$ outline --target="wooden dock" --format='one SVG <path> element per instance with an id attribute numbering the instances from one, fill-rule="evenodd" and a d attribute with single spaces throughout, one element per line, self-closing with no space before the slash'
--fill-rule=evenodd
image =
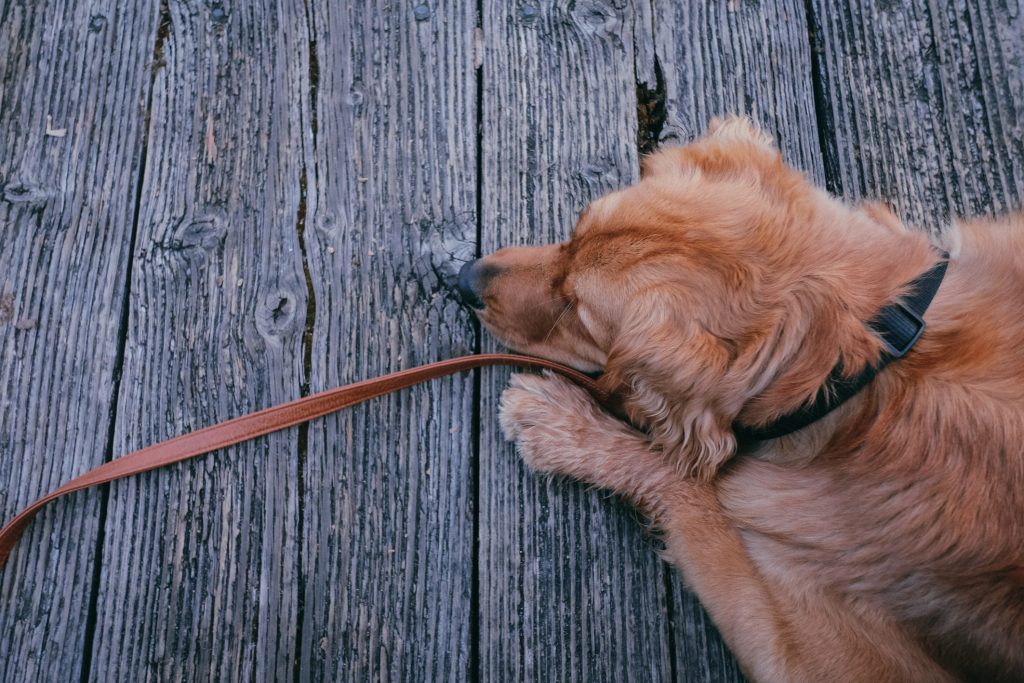
<path id="1" fill-rule="evenodd" d="M 787 160 L 844 198 L 882 197 L 922 229 L 940 230 L 952 215 L 979 215 L 1024 206 L 1024 7 L 1019 0 L 879 1 L 776 0 L 372 1 L 364 2 L 173 0 L 0 0 L 0 514 L 4 518 L 61 482 L 124 452 L 230 417 L 353 380 L 495 346 L 447 288 L 462 261 L 500 246 L 563 239 L 589 199 L 637 180 L 640 155 L 657 145 L 689 140 L 720 112 L 748 112 L 775 136 Z M 0 572 L 0 681 L 720 681 L 741 680 L 738 668 L 707 616 L 656 552 L 631 510 L 602 492 L 530 475 L 500 435 L 494 415 L 508 370 L 486 370 L 441 381 L 195 461 L 71 497 L 44 510 Z"/>

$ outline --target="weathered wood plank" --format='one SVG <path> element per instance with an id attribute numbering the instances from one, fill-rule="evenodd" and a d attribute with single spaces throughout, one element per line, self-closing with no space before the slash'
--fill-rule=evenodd
<path id="1" fill-rule="evenodd" d="M 767 2 L 689 3 L 653 0 L 655 38 L 653 59 L 660 68 L 652 77 L 662 79 L 665 103 L 665 120 L 660 139 L 664 145 L 684 143 L 702 133 L 711 117 L 729 113 L 748 114 L 774 137 L 786 161 L 805 172 L 812 181 L 824 186 L 825 176 L 816 118 L 813 74 L 805 8 L 800 0 L 772 0 Z M 679 680 L 692 681 L 743 680 L 738 666 L 694 596 L 683 587 L 677 573 L 671 572 L 673 641 Z"/>
<path id="2" fill-rule="evenodd" d="M 159 13 L 154 5 L 119 9 L 118 3 L 89 0 L 80 2 L 0 3 L 0 514 L 5 522 L 21 507 L 75 475 L 101 463 L 108 452 L 137 183 L 144 126 L 144 105 L 150 83 L 148 67 Z M 44 511 L 29 529 L 0 573 L 0 681 L 76 680 L 83 666 L 102 497 L 96 492 L 77 495 Z"/>
<path id="3" fill-rule="evenodd" d="M 306 244 L 316 307 L 310 387 L 315 390 L 471 351 L 476 338 L 470 316 L 455 303 L 445 286 L 461 260 L 473 256 L 476 233 L 476 89 L 474 55 L 475 7 L 467 2 L 316 4 L 311 11 L 319 82 L 315 91 L 315 146 L 310 166 Z M 471 671 L 474 485 L 474 382 L 469 374 L 392 395 L 311 425 L 302 475 L 304 504 L 302 588 L 304 597 L 299 670 L 301 680 L 466 680 Z"/>
<path id="4" fill-rule="evenodd" d="M 306 296 L 297 224 L 301 211 L 303 111 L 309 89 L 305 13 L 296 3 L 256 2 L 228 8 L 219 3 L 168 1 L 160 49 L 163 58 L 154 82 L 149 141 L 132 274 L 127 345 L 115 437 L 115 451 L 122 452 L 243 413 L 296 397 L 301 387 Z M 111 485 L 98 598 L 90 680 L 282 680 L 291 677 L 297 614 L 298 439 L 294 429 L 193 461 Z"/>
<path id="5" fill-rule="evenodd" d="M 477 236 L 473 3 L 315 7 L 172 2 L 157 77 L 137 249 L 129 255 L 151 55 L 159 21 L 156 3 L 127 10 L 88 1 L 74 6 L 0 6 L 0 482 L 0 511 L 6 516 L 38 494 L 103 459 L 108 443 L 129 261 L 132 273 L 131 312 L 115 453 L 312 390 L 469 350 L 475 344 L 472 323 L 441 290 L 456 258 L 471 256 Z M 44 513 L 0 575 L 0 680 L 73 678 L 91 658 L 90 678 L 417 678 L 734 680 L 739 674 L 705 614 L 655 558 L 632 513 L 595 492 L 531 477 L 497 435 L 494 414 L 507 372 L 483 372 L 479 472 L 474 461 L 474 380 L 457 377 L 193 464 L 112 487 L 103 548 L 94 642 L 87 633 L 101 495 L 89 494 Z M 887 196 L 909 219 L 935 227 L 949 214 L 994 212 L 1024 205 L 1024 18 L 1017 4 L 999 2 L 810 4 L 817 62 L 812 69 L 802 2 L 639 3 L 629 9 L 589 0 L 562 7 L 530 2 L 484 8 L 482 248 L 562 238 L 588 199 L 636 179 L 638 137 L 686 141 L 722 111 L 749 112 L 777 137 L 787 160 L 850 197 Z M 819 131 L 813 106 L 814 76 L 819 90 Z M 303 323 L 316 323 L 304 345 Z"/>
<path id="6" fill-rule="evenodd" d="M 666 124 L 661 137 L 663 144 L 686 142 L 701 134 L 712 117 L 730 113 L 748 114 L 773 136 L 786 161 L 820 184 L 824 183 L 823 163 L 817 128 L 812 71 L 804 6 L 800 0 L 773 0 L 762 2 L 680 3 L 669 0 L 654 0 L 655 55 L 663 72 L 666 100 Z"/>
<path id="7" fill-rule="evenodd" d="M 879 197 L 892 202 L 900 216 L 931 230 L 940 230 L 950 216 L 994 213 L 1024 206 L 1024 8 L 1019 3 L 985 0 L 918 3 L 877 3 L 854 1 L 841 6 L 814 0 L 814 32 L 824 93 L 824 113 L 834 128 L 828 139 L 830 156 L 834 156 L 839 189 L 848 197 Z"/>
<path id="8" fill-rule="evenodd" d="M 606 493 L 531 475 L 501 435 L 496 422 L 497 401 L 510 373 L 497 371 L 483 373 L 480 434 L 480 680 L 641 681 L 672 679 L 672 659 L 664 569 L 632 512 L 622 504 L 610 504 Z M 633 182 L 638 176 L 636 82 L 634 59 L 634 24 L 639 20 L 630 8 L 590 1 L 571 3 L 485 3 L 483 21 L 483 100 L 482 249 L 485 253 L 501 246 L 549 242 L 566 238 L 583 206 L 604 192 Z"/>

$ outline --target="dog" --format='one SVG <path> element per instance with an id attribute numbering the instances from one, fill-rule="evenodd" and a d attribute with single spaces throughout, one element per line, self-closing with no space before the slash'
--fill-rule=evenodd
<path id="1" fill-rule="evenodd" d="M 503 249 L 465 265 L 458 286 L 486 329 L 509 347 L 596 374 L 612 401 L 601 406 L 585 391 L 554 375 L 515 375 L 500 400 L 500 425 L 531 469 L 612 490 L 634 502 L 664 536 L 664 554 L 703 603 L 748 676 L 757 681 L 1024 681 L 1024 215 L 954 224 L 942 232 L 949 254 L 947 272 L 924 316 L 925 329 L 908 354 L 889 364 L 837 408 L 792 433 L 766 440 L 742 435 L 810 405 L 834 376 L 853 377 L 877 365 L 886 345 L 869 324 L 884 306 L 898 305 L 912 283 L 945 258 L 923 231 L 909 229 L 882 203 L 848 205 L 812 185 L 801 173 L 785 165 L 771 138 L 746 118 L 715 119 L 703 136 L 686 146 L 658 151 L 644 159 L 639 183 L 596 200 L 583 211 L 568 242 Z"/>

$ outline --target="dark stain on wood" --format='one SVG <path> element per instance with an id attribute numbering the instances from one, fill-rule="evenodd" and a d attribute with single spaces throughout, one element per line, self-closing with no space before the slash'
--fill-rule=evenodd
<path id="1" fill-rule="evenodd" d="M 640 158 L 658 149 L 661 139 L 661 134 L 666 121 L 665 92 L 665 81 L 663 71 L 656 55 L 654 55 L 653 69 L 654 83 L 637 80 L 636 85 L 637 119 L 637 147 Z"/>

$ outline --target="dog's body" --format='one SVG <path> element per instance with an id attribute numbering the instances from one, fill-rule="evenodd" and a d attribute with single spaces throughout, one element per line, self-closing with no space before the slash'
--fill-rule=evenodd
<path id="1" fill-rule="evenodd" d="M 923 233 L 909 230 L 878 204 L 850 208 L 809 185 L 799 173 L 785 167 L 765 136 L 742 119 L 728 119 L 689 147 L 659 153 L 646 161 L 644 179 L 637 186 L 598 200 L 583 215 L 572 240 L 562 245 L 503 250 L 480 261 L 463 285 L 474 293 L 482 322 L 510 346 L 596 371 L 636 429 L 602 409 L 584 392 L 554 376 L 518 376 L 503 397 L 501 423 L 531 467 L 614 490 L 637 502 L 665 534 L 667 556 L 699 596 L 749 675 L 758 680 L 1024 680 L 1024 224 L 1024 216 L 954 226 L 948 233 L 951 260 L 945 280 L 925 317 L 928 329 L 908 356 L 890 365 L 861 392 L 821 420 L 791 435 L 765 442 L 737 443 L 732 425 L 762 426 L 812 400 L 838 362 L 853 375 L 878 359 L 881 344 L 865 323 L 941 257 Z"/>

